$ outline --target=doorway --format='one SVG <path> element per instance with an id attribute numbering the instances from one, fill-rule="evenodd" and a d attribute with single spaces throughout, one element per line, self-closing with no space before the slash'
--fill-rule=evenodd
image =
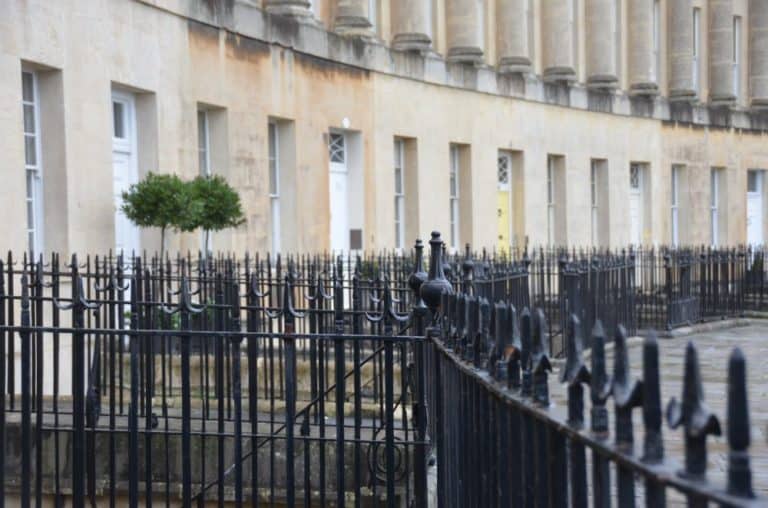
<path id="1" fill-rule="evenodd" d="M 763 196 L 763 187 L 764 171 L 760 170 L 749 170 L 747 181 L 747 240 L 749 245 L 761 245 L 764 243 Z"/>
<path id="2" fill-rule="evenodd" d="M 114 224 L 116 253 L 124 252 L 127 256 L 140 251 L 140 240 L 139 229 L 125 215 L 121 210 L 122 202 L 122 193 L 138 182 L 137 156 L 136 117 L 135 98 L 132 94 L 113 90 L 112 95 L 113 145 L 113 199 L 115 206 Z"/>

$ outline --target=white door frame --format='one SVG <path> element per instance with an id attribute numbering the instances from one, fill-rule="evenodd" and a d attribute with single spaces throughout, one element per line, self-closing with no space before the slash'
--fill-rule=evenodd
<path id="1" fill-rule="evenodd" d="M 747 243 L 751 245 L 761 245 L 765 242 L 764 233 L 764 195 L 763 191 L 764 179 L 764 171 L 760 170 L 749 170 L 747 178 L 747 215 L 746 219 L 747 233 Z M 760 228 L 753 228 L 751 221 L 754 220 L 752 214 L 750 214 L 751 203 L 753 203 L 759 199 L 759 206 L 757 212 L 757 218 Z M 754 172 L 756 176 L 756 191 L 749 191 L 749 174 Z M 752 232 L 757 231 L 757 238 L 753 237 Z"/>
<path id="2" fill-rule="evenodd" d="M 643 233 L 644 205 L 643 201 L 644 181 L 644 165 L 637 163 L 632 163 L 630 166 L 629 205 L 630 217 L 629 216 L 630 223 L 629 225 L 630 239 L 629 243 L 637 246 L 642 245 L 643 239 Z M 632 214 L 632 201 L 637 200 L 637 223 L 635 226 Z M 633 188 L 632 175 L 632 169 L 637 168 L 638 186 Z M 632 233 L 636 226 L 637 230 L 637 237 Z"/>
<path id="3" fill-rule="evenodd" d="M 137 146 L 136 111 L 135 95 L 127 92 L 112 90 L 110 102 L 112 117 L 113 187 L 113 198 L 116 209 L 114 220 L 115 246 L 117 250 L 124 249 L 126 255 L 130 255 L 132 250 L 138 251 L 140 247 L 140 237 L 138 228 L 125 218 L 119 209 L 120 199 L 118 192 L 126 189 L 131 184 L 138 182 Z M 121 189 L 115 188 L 115 164 L 116 156 L 127 158 L 128 173 Z M 116 137 L 114 131 L 114 103 L 123 104 L 123 137 Z M 123 226 L 130 229 L 123 234 L 122 238 L 118 238 L 118 221 L 123 221 Z"/>
<path id="4" fill-rule="evenodd" d="M 349 227 L 349 141 L 346 133 L 338 131 L 330 131 L 328 147 L 329 151 L 329 188 L 330 246 L 332 251 L 342 251 L 346 252 L 350 250 Z M 334 136 L 341 136 L 342 141 L 340 149 L 333 151 L 332 140 Z M 333 187 L 343 179 L 343 196 L 337 196 Z M 342 199 L 343 203 L 334 203 L 334 199 Z M 339 160 L 334 161 L 334 153 Z M 333 214 L 334 209 L 341 214 Z"/>

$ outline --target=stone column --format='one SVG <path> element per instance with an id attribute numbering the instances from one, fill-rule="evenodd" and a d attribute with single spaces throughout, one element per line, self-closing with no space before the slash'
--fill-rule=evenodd
<path id="1" fill-rule="evenodd" d="M 749 0 L 749 80 L 752 108 L 768 109 L 768 2 L 764 0 Z"/>
<path id="2" fill-rule="evenodd" d="M 531 65 L 529 42 L 529 14 L 526 7 L 528 0 L 498 0 L 496 13 L 497 21 L 497 39 L 498 65 L 500 73 L 526 73 L 530 71 Z"/>
<path id="3" fill-rule="evenodd" d="M 264 0 L 264 6 L 267 12 L 274 14 L 294 17 L 297 18 L 311 18 L 312 14 L 309 0 Z"/>
<path id="4" fill-rule="evenodd" d="M 447 59 L 452 62 L 471 63 L 482 63 L 484 52 L 484 17 L 483 0 L 446 0 L 447 45 L 448 49 Z"/>
<path id="5" fill-rule="evenodd" d="M 431 0 L 392 0 L 392 48 L 400 50 L 428 51 L 432 43 L 432 17 Z"/>
<path id="6" fill-rule="evenodd" d="M 618 83 L 617 56 L 619 48 L 617 46 L 617 16 L 615 0 L 586 0 L 586 49 L 587 85 L 594 88 L 615 88 Z"/>
<path id="7" fill-rule="evenodd" d="M 714 105 L 729 105 L 735 101 L 733 86 L 733 0 L 710 0 L 709 4 L 710 10 L 709 51 L 710 87 L 710 102 Z"/>
<path id="8" fill-rule="evenodd" d="M 575 81 L 575 39 L 574 35 L 576 14 L 573 10 L 573 0 L 548 0 L 541 3 L 542 54 L 544 71 L 543 75 L 544 81 Z"/>
<path id="9" fill-rule="evenodd" d="M 669 78 L 669 100 L 691 100 L 696 98 L 697 93 L 694 88 L 693 75 L 693 9 L 691 0 L 669 0 L 669 20 L 667 33 L 670 41 L 669 50 L 670 73 Z"/>
<path id="10" fill-rule="evenodd" d="M 628 0 L 627 4 L 628 14 L 628 58 L 629 92 L 634 95 L 656 95 L 658 91 L 658 83 L 659 79 L 656 58 L 654 51 L 654 24 L 653 2 L 646 0 Z"/>
<path id="11" fill-rule="evenodd" d="M 335 31 L 344 35 L 352 35 L 373 36 L 373 27 L 371 23 L 368 10 L 370 3 L 366 0 L 337 0 L 337 4 L 335 20 Z"/>

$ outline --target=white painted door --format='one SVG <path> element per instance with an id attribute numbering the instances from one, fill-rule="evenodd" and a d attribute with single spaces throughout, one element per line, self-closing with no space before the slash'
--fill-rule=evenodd
<path id="1" fill-rule="evenodd" d="M 127 255 L 140 250 L 140 242 L 139 229 L 127 219 L 121 210 L 122 200 L 122 193 L 138 181 L 136 143 L 135 100 L 131 94 L 113 91 L 112 98 L 113 128 L 113 196 L 115 208 L 115 246 L 117 254 L 122 251 Z"/>
<path id="2" fill-rule="evenodd" d="M 747 240 L 750 245 L 762 245 L 764 242 L 763 229 L 763 197 L 762 193 L 763 183 L 763 171 L 748 171 L 747 201 Z"/>
<path id="3" fill-rule="evenodd" d="M 331 132 L 329 144 L 329 156 L 330 162 L 329 171 L 330 193 L 330 230 L 331 250 L 336 251 L 348 251 L 350 246 L 349 239 L 348 175 L 346 141 L 344 134 Z"/>
<path id="4" fill-rule="evenodd" d="M 641 166 L 633 163 L 630 167 L 630 178 L 629 201 L 628 205 L 630 225 L 630 244 L 637 245 L 642 245 L 643 213 L 642 190 L 643 183 Z"/>

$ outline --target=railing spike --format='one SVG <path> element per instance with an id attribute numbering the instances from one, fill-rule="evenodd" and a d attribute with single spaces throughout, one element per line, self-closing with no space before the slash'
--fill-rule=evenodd
<path id="1" fill-rule="evenodd" d="M 608 416 L 605 403 L 610 393 L 611 385 L 606 371 L 605 348 L 605 335 L 602 322 L 598 319 L 594 326 L 592 334 L 591 371 L 590 396 L 592 404 L 591 413 L 591 429 L 593 433 L 600 435 L 605 435 L 608 431 Z"/>
<path id="2" fill-rule="evenodd" d="M 662 415 L 660 385 L 659 356 L 659 347 L 655 332 L 651 332 L 645 339 L 643 345 L 643 418 L 645 430 L 643 461 L 650 463 L 658 463 L 663 460 L 664 450 L 662 435 Z"/>
<path id="3" fill-rule="evenodd" d="M 746 361 L 743 353 L 739 348 L 735 348 L 731 354 L 728 365 L 728 408 L 727 435 L 729 447 L 728 462 L 728 475 L 727 492 L 734 496 L 746 498 L 754 498 L 754 493 L 752 487 L 750 460 L 748 449 L 750 445 L 750 428 L 747 389 L 746 370 Z"/>
<path id="4" fill-rule="evenodd" d="M 531 362 L 531 368 L 533 376 L 533 390 L 534 400 L 538 405 L 546 407 L 549 403 L 548 381 L 547 376 L 552 369 L 549 358 L 547 343 L 545 338 L 547 334 L 547 323 L 543 312 L 539 307 L 534 314 L 534 327 Z"/>
<path id="5" fill-rule="evenodd" d="M 703 389 L 699 366 L 697 351 L 693 343 L 689 342 L 686 349 L 682 396 L 682 400 L 678 402 L 675 398 L 670 399 L 667 409 L 667 419 L 671 428 L 684 427 L 685 451 L 685 469 L 679 473 L 683 476 L 696 479 L 701 479 L 705 477 L 707 462 L 707 454 L 706 439 L 708 434 L 721 436 L 721 427 L 717 418 L 704 403 Z"/>
<path id="6" fill-rule="evenodd" d="M 633 443 L 632 414 L 633 409 L 640 406 L 642 402 L 642 382 L 631 378 L 631 374 L 628 355 L 626 331 L 623 326 L 619 325 L 616 332 L 614 342 L 614 355 L 613 378 L 611 386 L 611 391 L 615 404 L 616 419 L 615 423 L 616 441 L 618 447 L 626 452 L 631 452 Z"/>

